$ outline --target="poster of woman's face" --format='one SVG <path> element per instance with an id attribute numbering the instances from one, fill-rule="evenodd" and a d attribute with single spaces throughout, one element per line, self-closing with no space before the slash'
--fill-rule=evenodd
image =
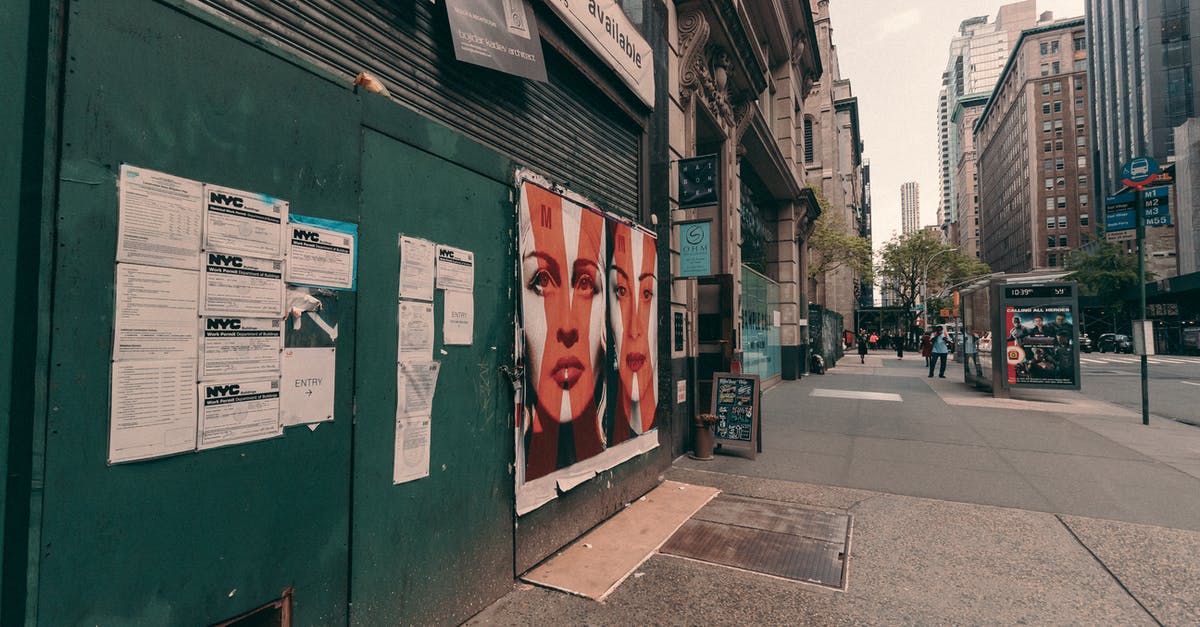
<path id="1" fill-rule="evenodd" d="M 608 282 L 609 323 L 616 357 L 617 381 L 611 443 L 615 445 L 654 428 L 657 393 L 657 277 L 656 239 L 649 233 L 621 222 L 610 221 L 609 236 L 611 248 Z"/>
<path id="2" fill-rule="evenodd" d="M 532 480 L 600 453 L 606 447 L 602 423 L 605 405 L 606 267 L 605 219 L 599 214 L 533 183 L 522 182 L 519 210 L 519 242 L 521 323 L 524 331 L 525 405 L 521 416 L 525 442 L 525 481 Z"/>

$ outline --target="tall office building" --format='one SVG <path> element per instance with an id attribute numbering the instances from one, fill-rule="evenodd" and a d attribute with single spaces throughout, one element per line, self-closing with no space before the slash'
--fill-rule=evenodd
<path id="1" fill-rule="evenodd" d="M 909 181 L 902 184 L 900 188 L 901 198 L 901 218 L 902 234 L 906 235 L 920 230 L 919 187 L 918 183 Z"/>
<path id="2" fill-rule="evenodd" d="M 1093 142 L 1096 170 L 1093 185 L 1095 195 L 1102 199 L 1121 188 L 1119 175 L 1122 164 L 1134 156 L 1152 156 L 1162 164 L 1175 159 L 1176 153 L 1174 129 L 1196 114 L 1194 86 L 1200 85 L 1200 46 L 1190 46 L 1190 32 L 1200 33 L 1200 3 L 1191 3 L 1187 0 L 1086 0 L 1085 11 L 1087 27 L 1088 71 L 1092 100 L 1091 119 L 1095 120 Z M 1176 274 L 1175 226 L 1151 228 L 1147 245 L 1149 269 L 1162 279 Z"/>
<path id="3" fill-rule="evenodd" d="M 959 221 L 959 212 L 956 173 L 963 154 L 963 143 L 955 128 L 956 115 L 961 117 L 960 104 L 963 100 L 977 99 L 990 94 L 1010 54 L 1012 45 L 1024 29 L 1031 28 L 1037 23 L 1036 0 L 1024 0 L 1001 6 L 993 23 L 988 16 L 973 17 L 961 22 L 957 35 L 951 40 L 946 68 L 943 74 L 938 103 L 938 146 L 940 183 L 938 213 L 938 223 L 946 234 L 950 232 L 950 224 Z"/>
<path id="4" fill-rule="evenodd" d="M 1022 33 L 993 93 L 975 125 L 975 146 L 978 156 L 982 260 L 996 272 L 1022 272 L 1062 266 L 1068 252 L 1088 242 L 1093 235 L 1089 174 L 1089 133 L 1084 20 L 1077 18 L 1037 26 Z"/>

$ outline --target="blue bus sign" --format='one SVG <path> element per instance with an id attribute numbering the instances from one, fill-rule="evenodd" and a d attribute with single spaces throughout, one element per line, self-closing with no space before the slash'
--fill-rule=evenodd
<path id="1" fill-rule="evenodd" d="M 1149 157 L 1137 157 L 1128 161 L 1123 165 L 1121 174 L 1122 184 L 1139 189 L 1151 183 L 1158 178 L 1161 172 L 1157 161 Z"/>

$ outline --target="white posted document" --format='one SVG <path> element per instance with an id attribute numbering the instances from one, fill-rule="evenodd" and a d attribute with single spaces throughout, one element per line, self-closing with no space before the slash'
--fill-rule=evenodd
<path id="1" fill-rule="evenodd" d="M 474 316 L 473 301 L 473 293 L 461 291 L 446 291 L 444 302 L 443 337 L 444 345 L 471 345 L 473 337 L 473 320 Z"/>
<path id="2" fill-rule="evenodd" d="M 336 349 L 328 347 L 312 348 L 289 348 L 284 350 L 282 360 L 281 400 L 280 411 L 283 427 L 334 420 L 334 414 Z"/>
<path id="3" fill-rule="evenodd" d="M 355 235 L 298 223 L 288 225 L 289 241 L 287 264 L 287 282 L 292 283 L 334 288 L 349 289 L 354 285 Z"/>
<path id="4" fill-rule="evenodd" d="M 447 290 L 472 291 L 474 284 L 474 256 L 473 252 L 462 249 L 438 245 L 437 250 L 437 288 Z"/>
<path id="5" fill-rule="evenodd" d="M 398 338 L 398 362 L 425 362 L 432 359 L 435 332 L 434 309 L 432 303 L 413 301 L 399 301 Z"/>
<path id="6" fill-rule="evenodd" d="M 144 359 L 196 359 L 196 325 L 198 272 L 187 270 L 122 263 L 116 265 L 116 275 L 113 354 L 113 360 Z"/>
<path id="7" fill-rule="evenodd" d="M 284 228 L 287 224 L 288 203 L 270 196 L 212 185 L 204 185 L 204 228 L 203 247 L 205 251 L 216 250 L 229 251 L 272 259 L 282 259 L 284 252 Z"/>
<path id="8" fill-rule="evenodd" d="M 193 270 L 198 267 L 202 227 L 203 199 L 203 186 L 200 182 L 123 164 L 120 168 L 119 191 L 119 220 L 116 261 Z"/>
<path id="9" fill-rule="evenodd" d="M 207 317 L 200 319 L 201 358 L 200 379 L 223 378 L 233 375 L 257 372 L 277 372 L 280 367 L 280 352 L 283 347 L 283 321 L 278 318 Z"/>
<path id="10" fill-rule="evenodd" d="M 397 418 L 395 433 L 393 481 L 394 485 L 429 476 L 431 421 L 429 416 L 423 416 L 416 418 Z"/>
<path id="11" fill-rule="evenodd" d="M 111 389 L 111 404 L 108 460 L 110 464 L 153 458 L 194 450 L 196 446 L 196 429 L 197 411 L 195 381 L 196 363 L 194 359 L 183 360 L 114 362 L 112 366 Z"/>
<path id="12" fill-rule="evenodd" d="M 399 296 L 403 298 L 432 301 L 434 295 L 436 247 L 434 243 L 426 240 L 400 235 L 400 259 Z"/>
<path id="13" fill-rule="evenodd" d="M 206 315 L 239 316 L 261 316 L 282 317 L 284 289 L 282 261 L 258 258 L 228 253 L 205 252 L 201 279 L 201 314 Z"/>
<path id="14" fill-rule="evenodd" d="M 280 380 L 276 378 L 244 378 L 199 383 L 198 389 L 200 405 L 197 444 L 201 450 L 222 446 L 265 439 L 281 435 L 280 414 Z"/>
<path id="15" fill-rule="evenodd" d="M 440 363 L 435 361 L 400 363 L 398 367 L 398 374 L 397 417 L 412 418 L 431 415 Z"/>

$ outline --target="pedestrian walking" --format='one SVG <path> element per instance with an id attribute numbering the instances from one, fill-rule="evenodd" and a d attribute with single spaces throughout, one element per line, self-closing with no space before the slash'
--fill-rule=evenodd
<path id="1" fill-rule="evenodd" d="M 879 336 L 876 332 L 871 332 L 869 338 L 870 348 L 878 348 L 879 342 Z"/>
<path id="2" fill-rule="evenodd" d="M 897 334 L 893 339 L 895 349 L 897 353 L 897 359 L 903 359 L 904 346 L 905 340 L 903 334 Z"/>
<path id="3" fill-rule="evenodd" d="M 865 357 L 868 352 L 868 346 L 869 336 L 865 330 L 861 330 L 857 338 L 858 349 L 857 351 L 860 357 L 860 363 L 865 363 Z"/>
<path id="4" fill-rule="evenodd" d="M 932 354 L 932 342 L 930 334 L 927 332 L 922 335 L 920 342 L 920 351 L 925 361 L 926 368 L 930 365 Z"/>
<path id="5" fill-rule="evenodd" d="M 932 345 L 931 350 L 931 359 L 929 363 L 929 378 L 933 377 L 935 367 L 940 361 L 939 378 L 945 378 L 945 371 L 947 362 L 948 348 L 948 340 L 945 332 L 942 326 L 936 326 L 931 341 Z"/>

